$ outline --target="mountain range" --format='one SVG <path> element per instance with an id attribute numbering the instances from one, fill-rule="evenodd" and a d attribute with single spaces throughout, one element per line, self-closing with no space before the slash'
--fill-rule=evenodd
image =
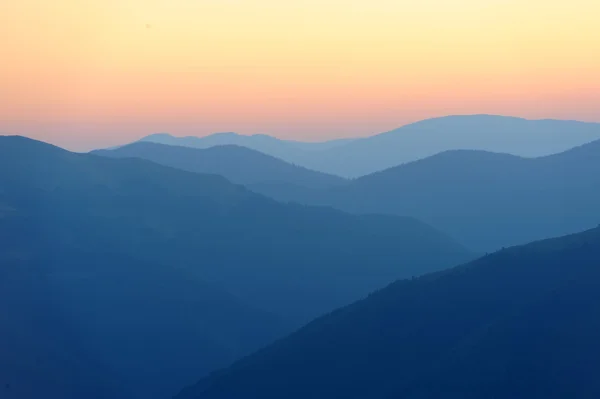
<path id="1" fill-rule="evenodd" d="M 600 347 L 596 338 L 600 330 L 600 227 L 594 228 L 600 220 L 600 140 L 594 141 L 597 125 L 566 121 L 537 121 L 487 116 L 430 119 L 372 138 L 316 143 L 284 141 L 264 136 L 220 135 L 182 140 L 160 134 L 126 146 L 80 154 L 19 136 L 0 136 L 0 303 L 0 397 L 8 399 L 52 398 L 61 399 L 164 399 L 182 390 L 177 399 L 329 398 L 418 399 L 598 397 Z M 336 175 L 356 176 L 394 162 L 393 167 L 350 180 Z"/>
<path id="2" fill-rule="evenodd" d="M 140 158 L 148 160 L 164 165 L 193 172 L 221 175 L 234 183 L 251 187 L 255 186 L 277 184 L 290 184 L 308 188 L 324 188 L 344 184 L 345 180 L 339 177 L 318 172 L 290 164 L 272 156 L 244 147 L 236 145 L 221 145 L 204 149 L 200 149 L 160 144 L 142 141 L 110 150 L 96 150 L 93 154 L 118 158 Z"/>
<path id="3" fill-rule="evenodd" d="M 139 159 L 117 159 L 89 154 L 78 154 L 22 137 L 0 137 L 0 257 L 5 285 L 11 289 L 1 292 L 4 301 L 16 307 L 2 310 L 0 316 L 9 328 L 0 329 L 0 379 L 7 397 L 104 398 L 159 398 L 174 392 L 210 370 L 221 367 L 320 314 L 360 298 L 395 279 L 440 270 L 472 258 L 472 254 L 443 233 L 412 218 L 373 215 L 355 216 L 328 208 L 279 203 L 234 184 L 219 176 L 187 172 Z"/>
<path id="4" fill-rule="evenodd" d="M 291 165 L 275 158 L 241 147 L 223 146 L 202 150 L 146 143 L 137 143 L 111 151 L 100 151 L 99 155 L 118 157 L 139 157 L 166 165 L 197 172 L 220 174 L 255 191 L 281 201 L 333 207 L 348 212 L 359 214 L 388 214 L 414 217 L 446 232 L 467 247 L 479 252 L 493 251 L 500 248 L 580 231 L 595 226 L 600 220 L 600 211 L 596 204 L 600 202 L 600 141 L 595 141 L 558 154 L 536 158 L 526 158 L 505 154 L 466 150 L 447 151 L 425 159 L 405 164 L 353 180 L 345 180 Z"/>
<path id="5" fill-rule="evenodd" d="M 379 399 L 490 398 L 505 399 L 592 398 L 600 396 L 600 380 L 596 377 L 600 366 L 600 289 L 600 227 L 582 233 L 506 249 L 449 270 L 410 280 L 398 281 L 360 301 L 319 318 L 295 333 L 185 389 L 176 399 L 239 399 L 312 398 Z"/>
<path id="6" fill-rule="evenodd" d="M 348 178 L 355 178 L 451 150 L 477 150 L 510 154 L 523 157 L 539 157 L 558 153 L 589 142 L 600 139 L 600 124 L 558 120 L 528 120 L 519 118 L 489 115 L 467 115 L 463 116 L 452 116 L 430 119 L 410 124 L 388 132 L 360 139 L 336 140 L 323 143 L 305 143 L 281 140 L 265 135 L 244 136 L 233 133 L 225 133 L 204 137 L 186 137 L 180 138 L 165 134 L 147 136 L 141 140 L 164 144 L 203 148 L 221 145 L 238 145 L 247 147 L 309 169 Z"/>
<path id="7" fill-rule="evenodd" d="M 469 248 L 478 251 L 492 251 L 500 248 L 579 231 L 595 226 L 600 220 L 600 209 L 596 204 L 600 203 L 600 140 L 558 154 L 537 158 L 523 158 L 510 155 L 476 151 L 450 151 L 354 180 L 350 184 L 318 191 L 302 189 L 288 185 L 272 185 L 261 188 L 263 193 L 280 200 L 331 206 L 354 213 L 380 213 L 413 216 L 447 232 Z"/>

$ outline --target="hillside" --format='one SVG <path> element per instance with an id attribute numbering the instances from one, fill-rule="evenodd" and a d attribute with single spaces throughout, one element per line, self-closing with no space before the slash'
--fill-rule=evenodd
<path id="1" fill-rule="evenodd" d="M 292 184 L 310 188 L 324 188 L 345 183 L 344 179 L 335 176 L 313 171 L 287 163 L 276 158 L 245 147 L 230 145 L 217 146 L 206 149 L 200 149 L 178 146 L 163 145 L 150 142 L 138 142 L 111 150 L 104 150 L 94 151 L 93 154 L 118 158 L 134 157 L 149 160 L 164 165 L 193 172 L 221 175 L 232 182 L 249 186 L 253 185 L 278 183 L 279 184 Z"/>
<path id="2" fill-rule="evenodd" d="M 450 270 L 411 280 L 399 281 L 363 300 L 318 319 L 291 335 L 184 390 L 176 399 L 204 399 L 347 398 L 394 398 L 399 399 L 472 398 L 492 397 L 500 399 L 531 398 L 597 397 L 600 393 L 597 373 L 600 368 L 600 345 L 597 340 L 600 326 L 600 228 L 582 233 L 504 250 Z"/>
<path id="3" fill-rule="evenodd" d="M 559 154 L 532 159 L 479 151 L 450 151 L 422 160 L 399 166 L 352 181 L 349 185 L 325 190 L 306 190 L 299 186 L 271 185 L 262 189 L 265 194 L 281 200 L 332 206 L 346 211 L 358 213 L 382 213 L 411 216 L 424 221 L 447 232 L 468 247 L 480 251 L 491 251 L 504 247 L 571 233 L 593 227 L 600 221 L 600 209 L 596 204 L 600 202 L 600 140 Z"/>
<path id="4" fill-rule="evenodd" d="M 90 210 L 79 209 L 68 198 L 52 197 L 35 190 L 20 198 L 15 189 L 0 193 L 0 297 L 5 305 L 0 312 L 3 327 L 0 331 L 0 385 L 11 387 L 3 398 L 23 398 L 46 397 L 66 399 L 167 398 L 183 385 L 191 383 L 198 373 L 204 374 L 270 342 L 291 329 L 291 325 L 275 315 L 252 307 L 213 284 L 205 283 L 194 273 L 167 262 L 161 264 L 139 260 L 111 243 L 111 229 L 117 231 L 124 226 L 108 219 L 104 222 Z M 142 242 L 144 235 L 139 233 L 128 238 Z M 97 203 L 93 210 L 103 212 Z"/>
<path id="5" fill-rule="evenodd" d="M 3 327 L 0 333 L 0 383 L 11 387 L 3 398 L 23 398 L 46 397 L 66 399 L 93 398 L 103 399 L 122 398 L 165 398 L 194 381 L 198 373 L 205 374 L 217 367 L 224 367 L 241 356 L 261 347 L 289 330 L 289 326 L 274 316 L 247 306 L 237 299 L 215 287 L 200 281 L 192 275 L 163 265 L 154 265 L 117 255 L 109 255 L 97 252 L 78 253 L 70 246 L 52 240 L 52 248 L 33 250 L 27 246 L 2 248 L 3 253 L 17 250 L 24 255 L 2 259 L 2 301 L 11 306 L 3 308 L 0 315 Z M 5 221 L 0 223 L 1 235 L 7 234 Z"/>
<path id="6" fill-rule="evenodd" d="M 35 266 L 9 260 L 3 257 L 0 261 L 0 326 L 0 397 L 4 399 L 18 399 L 44 397 L 67 399 L 89 398 L 94 399 L 118 399 L 135 398 L 129 390 L 127 385 L 121 382 L 118 374 L 88 357 L 79 341 L 75 330 L 66 319 L 65 314 L 52 305 L 53 293 L 45 280 L 45 275 L 39 272 Z M 5 239 L 5 232 L 2 225 L 0 236 Z M 3 254 L 8 249 L 0 242 Z M 0 225 L 4 224 L 0 217 Z"/>
<path id="7" fill-rule="evenodd" d="M 22 194 L 15 200 L 41 211 L 39 203 L 58 205 L 69 217 L 66 221 L 58 211 L 41 215 L 40 223 L 47 226 L 59 222 L 83 223 L 78 217 L 90 218 L 97 224 L 93 239 L 83 236 L 68 237 L 97 249 L 125 252 L 150 261 L 176 263 L 191 267 L 206 279 L 225 285 L 236 294 L 248 298 L 255 305 L 288 315 L 310 317 L 367 293 L 372 289 L 402 276 L 419 274 L 450 266 L 470 255 L 464 248 L 440 232 L 412 218 L 377 216 L 354 216 L 326 208 L 277 203 L 231 183 L 219 176 L 186 172 L 137 159 L 113 159 L 91 155 L 70 153 L 38 142 L 17 138 L 14 142 L 25 147 L 1 146 L 7 153 L 0 161 L 8 173 L 0 178 L 8 191 Z M 332 283 L 338 288 L 334 294 L 328 288 Z M 16 155 L 25 151 L 29 154 L 27 158 Z M 313 256 L 315 250 L 321 255 L 317 258 Z M 272 294 L 279 299 L 274 303 Z"/>
<path id="8" fill-rule="evenodd" d="M 81 350 L 81 358 L 60 361 L 48 354 L 48 364 L 59 375 L 52 381 L 71 381 L 73 372 L 63 372 L 63 367 L 87 373 L 85 368 L 75 366 L 84 358 L 103 371 L 101 380 L 112 380 L 113 375 L 143 398 L 169 393 L 191 378 L 226 363 L 268 342 L 309 318 L 350 302 L 399 277 L 416 275 L 448 267 L 470 258 L 470 253 L 440 232 L 414 219 L 393 217 L 354 216 L 330 209 L 281 204 L 253 193 L 218 176 L 186 172 L 138 159 L 115 159 L 72 152 L 21 137 L 0 137 L 0 256 L 3 272 L 16 271 L 27 286 L 37 277 L 53 299 L 48 305 L 42 297 L 31 306 L 50 306 L 54 316 L 48 322 L 60 337 L 67 330 L 78 339 L 56 342 L 45 328 L 20 330 L 23 348 L 48 339 L 47 350 L 49 354 Z M 15 290 L 7 301 L 18 304 L 28 291 Z M 8 316 L 30 318 L 32 312 L 26 308 Z M 42 384 L 40 388 L 63 398 L 61 391 Z M 91 385 L 109 386 L 89 376 Z M 62 329 L 59 315 L 63 315 L 68 324 Z M 89 375 L 96 375 L 96 367 L 89 367 Z M 64 349 L 73 341 L 78 347 Z M 32 366 L 24 355 L 25 368 Z M 17 390 L 18 383 L 6 383 Z"/>

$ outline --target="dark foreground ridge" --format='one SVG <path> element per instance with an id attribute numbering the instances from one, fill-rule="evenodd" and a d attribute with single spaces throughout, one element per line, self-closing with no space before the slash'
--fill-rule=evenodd
<path id="1" fill-rule="evenodd" d="M 293 334 L 184 390 L 176 399 L 295 399 L 314 398 L 377 399 L 492 398 L 502 399 L 593 398 L 600 396 L 600 340 L 600 227 L 582 233 L 506 249 L 454 269 L 411 280 L 399 281 L 361 301 L 320 318 Z"/>

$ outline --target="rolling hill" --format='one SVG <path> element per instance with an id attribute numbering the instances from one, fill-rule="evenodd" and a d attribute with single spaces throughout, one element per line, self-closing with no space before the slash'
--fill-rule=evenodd
<path id="1" fill-rule="evenodd" d="M 237 399 L 314 398 L 377 399 L 492 398 L 503 399 L 524 398 L 592 398 L 600 395 L 600 383 L 596 375 L 600 369 L 600 289 L 600 227 L 583 233 L 506 249 L 453 269 L 410 280 L 401 280 L 363 300 L 319 318 L 297 332 L 238 362 L 229 368 L 214 373 L 178 395 L 176 399 Z"/>
<path id="2" fill-rule="evenodd" d="M 192 374 L 196 376 L 255 349 L 306 320 L 355 299 L 398 278 L 446 268 L 472 257 L 466 249 L 438 231 L 412 218 L 349 215 L 332 209 L 282 204 L 253 193 L 218 176 L 186 172 L 138 159 L 118 159 L 75 153 L 22 137 L 0 137 L 0 258 L 3 272 L 32 289 L 5 292 L 7 303 L 26 303 L 3 316 L 17 331 L 0 330 L 4 359 L 23 359 L 23 371 L 34 366 L 41 356 L 53 373 L 49 384 L 43 372 L 35 378 L 28 374 L 4 375 L 6 388 L 16 392 L 24 386 L 40 387 L 46 397 L 112 397 L 112 386 L 124 386 L 134 392 L 126 397 L 157 397 L 185 384 Z M 70 393 L 68 382 L 75 377 L 83 386 Z M 40 288 L 40 297 L 29 300 L 27 294 Z M 0 361 L 0 370 L 15 370 Z M 33 320 L 32 324 L 22 324 L 18 319 Z M 39 352 L 34 345 L 44 345 Z"/>

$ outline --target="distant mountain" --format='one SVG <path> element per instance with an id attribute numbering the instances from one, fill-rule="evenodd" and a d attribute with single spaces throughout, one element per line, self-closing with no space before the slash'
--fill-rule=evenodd
<path id="1" fill-rule="evenodd" d="M 305 142 L 280 139 L 266 135 L 261 134 L 251 135 L 242 135 L 231 132 L 226 133 L 218 133 L 203 137 L 188 136 L 186 137 L 176 137 L 166 133 L 153 134 L 145 137 L 140 140 L 142 142 L 149 142 L 177 146 L 183 146 L 195 148 L 205 149 L 217 146 L 222 146 L 233 145 L 246 147 L 272 156 L 286 161 L 293 164 L 305 159 L 311 159 L 312 153 L 329 150 L 352 142 L 355 139 L 342 139 L 319 142 Z"/>
<path id="2" fill-rule="evenodd" d="M 293 148 L 298 150 L 315 151 L 326 150 L 350 143 L 356 139 L 349 138 L 338 139 L 326 141 L 308 142 L 289 140 L 285 140 L 262 134 L 247 135 L 243 135 L 232 132 L 227 132 L 223 133 L 217 133 L 203 137 L 190 136 L 182 137 L 176 137 L 166 133 L 160 133 L 149 135 L 138 141 L 157 143 L 171 145 L 180 145 L 197 148 L 208 148 L 216 146 L 231 145 L 236 145 L 254 149 L 266 153 L 270 153 L 279 149 L 282 151 Z"/>
<path id="3" fill-rule="evenodd" d="M 0 137 L 0 269 L 14 281 L 5 303 L 25 304 L 0 315 L 15 329 L 0 329 L 0 382 L 14 392 L 38 386 L 44 397 L 70 398 L 113 398 L 111 386 L 125 385 L 135 393 L 125 397 L 160 398 L 189 379 L 255 349 L 310 318 L 361 297 L 399 277 L 422 274 L 457 264 L 471 257 L 470 253 L 445 235 L 415 219 L 378 216 L 354 216 L 331 209 L 282 204 L 253 193 L 218 176 L 186 172 L 139 159 L 118 159 L 75 153 L 21 137 Z M 6 363 L 18 358 L 23 362 L 22 368 Z M 75 377 L 82 387 L 67 386 L 70 379 Z M 40 291 L 40 297 L 29 300 L 28 293 Z M 42 370 L 34 377 L 28 369 Z M 38 367 L 39 356 L 43 357 L 44 367 Z M 53 370 L 45 379 L 44 368 Z"/>
<path id="4" fill-rule="evenodd" d="M 539 157 L 558 153 L 589 142 L 600 139 L 600 124 L 557 120 L 528 120 L 519 118 L 487 115 L 470 115 L 468 116 L 452 116 L 430 119 L 407 125 L 395 130 L 370 137 L 348 141 L 335 141 L 322 144 L 307 144 L 303 146 L 265 136 L 240 136 L 232 134 L 224 134 L 198 138 L 191 137 L 177 138 L 166 135 L 155 135 L 147 137 L 143 140 L 169 144 L 205 148 L 217 145 L 230 144 L 245 146 L 307 168 L 344 177 L 355 178 L 451 150 L 477 150 L 510 154 L 525 157 Z M 318 151 L 307 151 L 307 149 L 318 149 Z"/>
<path id="5" fill-rule="evenodd" d="M 289 164 L 279 159 L 245 147 L 230 145 L 217 146 L 206 149 L 200 149 L 159 144 L 148 142 L 138 142 L 112 150 L 101 150 L 92 152 L 93 154 L 118 158 L 135 157 L 149 160 L 164 165 L 193 172 L 215 174 L 223 176 L 232 182 L 249 186 L 261 184 L 281 183 L 298 185 L 309 188 L 324 188 L 344 184 L 345 180 L 339 177 L 309 170 L 304 168 Z"/>
<path id="6" fill-rule="evenodd" d="M 431 119 L 404 126 L 392 131 L 349 143 L 342 147 L 332 149 L 322 154 L 323 158 L 313 165 L 298 164 L 314 169 L 346 177 L 358 177 L 451 150 L 478 150 L 515 155 L 525 157 L 538 157 L 558 153 L 589 142 L 600 139 L 600 124 L 555 120 L 529 120 L 518 118 L 487 115 L 472 115 L 468 116 L 453 116 Z"/>
<path id="7" fill-rule="evenodd" d="M 346 211 L 360 213 L 385 213 L 415 217 L 447 232 L 470 248 L 480 251 L 491 251 L 499 248 L 584 230 L 600 223 L 600 184 L 600 140 L 559 154 L 534 159 L 477 151 L 449 151 L 429 158 L 393 168 L 354 180 L 349 185 L 318 191 L 287 185 L 271 185 L 262 188 L 262 192 L 280 200 L 333 206 Z"/>
<path id="8" fill-rule="evenodd" d="M 600 396 L 600 342 L 597 338 L 600 332 L 600 227 L 583 233 L 504 250 L 457 268 L 411 280 L 399 281 L 361 301 L 320 318 L 288 337 L 210 376 L 182 392 L 176 399 L 302 399 L 306 398 L 385 399 L 487 398 L 510 399 L 594 398 Z"/>

